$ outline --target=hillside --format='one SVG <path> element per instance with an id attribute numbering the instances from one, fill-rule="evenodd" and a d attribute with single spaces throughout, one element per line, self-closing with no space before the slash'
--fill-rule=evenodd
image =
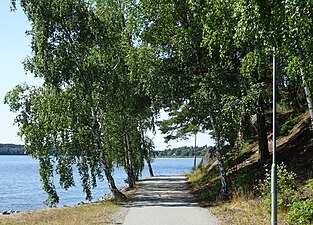
<path id="1" fill-rule="evenodd" d="M 298 178 L 304 179 L 313 178 L 313 132 L 310 126 L 310 120 L 308 112 L 307 114 L 301 115 L 297 118 L 298 123 L 295 125 L 288 135 L 282 138 L 278 142 L 278 154 L 277 156 L 278 162 L 283 162 L 287 165 L 289 169 L 295 172 L 298 176 Z"/>
<path id="2" fill-rule="evenodd" d="M 211 210 L 223 221 L 223 224 L 270 224 L 270 209 L 267 205 L 267 198 L 270 197 L 270 186 L 268 187 L 269 195 L 264 197 L 263 193 L 258 188 L 261 180 L 265 184 L 266 171 L 270 171 L 271 158 L 264 163 L 259 162 L 258 147 L 256 142 L 249 143 L 247 142 L 242 144 L 240 149 L 235 150 L 225 153 L 225 166 L 227 170 L 227 176 L 230 192 L 230 197 L 228 201 L 219 201 L 220 182 L 218 170 L 214 163 L 205 168 L 194 171 L 189 178 L 193 186 L 193 190 L 203 205 L 209 205 Z M 283 170 L 277 179 L 285 179 L 284 184 L 277 182 L 285 187 L 278 187 L 278 198 L 287 200 L 287 203 L 280 203 L 278 218 L 279 224 L 299 224 L 299 220 L 295 223 L 288 223 L 287 220 L 293 220 L 290 214 L 294 213 L 297 219 L 302 218 L 302 211 L 312 217 L 311 223 L 313 220 L 313 184 L 313 132 L 310 127 L 310 120 L 308 112 L 292 118 L 292 122 L 288 129 L 285 129 L 285 135 L 280 135 L 277 141 L 277 161 L 278 165 L 284 164 L 287 170 Z M 286 119 L 281 121 L 278 127 L 279 132 L 289 121 Z M 272 153 L 272 133 L 268 131 L 268 137 L 270 150 Z M 312 224 L 309 222 L 304 222 L 300 224 Z M 293 208 L 296 203 L 298 208 Z"/>
<path id="3" fill-rule="evenodd" d="M 287 131 L 286 135 L 279 138 L 276 143 L 277 147 L 277 163 L 279 164 L 284 163 L 289 170 L 293 171 L 297 174 L 299 179 L 303 179 L 312 178 L 313 172 L 313 132 L 311 131 L 309 113 L 304 113 L 293 119 L 295 125 L 291 129 Z M 263 165 L 258 162 L 258 146 L 255 142 L 251 144 L 244 147 L 241 151 L 242 156 L 236 159 L 236 155 L 232 157 L 230 161 L 234 166 L 230 168 L 230 171 L 233 172 L 240 169 L 250 167 L 255 170 L 262 169 Z M 268 137 L 269 143 L 268 141 L 270 152 L 272 152 L 272 133 L 269 133 Z M 271 159 L 264 163 L 267 164 L 271 164 Z M 281 126 L 282 127 L 284 123 L 282 123 Z"/>

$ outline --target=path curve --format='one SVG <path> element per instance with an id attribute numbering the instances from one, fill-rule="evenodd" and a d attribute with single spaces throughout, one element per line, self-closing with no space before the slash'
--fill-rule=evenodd
<path id="1" fill-rule="evenodd" d="M 134 199 L 130 206 L 123 225 L 212 225 L 219 224 L 217 219 L 211 215 L 207 209 L 199 207 L 197 201 L 189 191 L 185 176 L 161 176 L 155 177 L 142 181 Z"/>

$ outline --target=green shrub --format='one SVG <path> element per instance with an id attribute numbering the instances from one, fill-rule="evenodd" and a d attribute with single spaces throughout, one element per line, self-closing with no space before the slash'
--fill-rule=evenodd
<path id="1" fill-rule="evenodd" d="M 198 200 L 201 202 L 206 202 L 210 203 L 214 202 L 218 200 L 220 196 L 221 185 L 217 182 L 217 183 L 212 184 L 209 186 L 198 191 L 197 194 Z"/>
<path id="2" fill-rule="evenodd" d="M 243 191 L 248 191 L 255 183 L 255 174 L 250 168 L 246 167 L 237 172 L 233 184 L 232 184 L 235 190 L 238 191 L 238 190 Z"/>
<path id="3" fill-rule="evenodd" d="M 303 188 L 303 191 L 309 190 L 313 191 L 313 179 L 310 179 L 306 181 L 306 183 Z"/>
<path id="4" fill-rule="evenodd" d="M 297 189 L 295 180 L 296 174 L 287 170 L 286 166 L 282 163 L 283 164 L 277 165 L 277 206 L 282 209 L 287 209 L 292 201 L 295 195 Z M 260 181 L 257 187 L 257 189 L 261 195 L 262 198 L 264 202 L 266 208 L 270 210 L 271 206 L 271 173 L 267 168 L 266 170 L 265 179 Z"/>
<path id="5" fill-rule="evenodd" d="M 293 117 L 289 117 L 281 127 L 279 132 L 279 136 L 283 136 L 288 134 L 289 130 L 293 128 L 291 127 L 293 127 L 295 123 L 293 119 L 291 118 Z"/>
<path id="6" fill-rule="evenodd" d="M 303 201 L 299 200 L 294 201 L 291 205 L 290 210 L 288 214 L 288 218 L 287 219 L 290 224 L 295 224 L 308 225 L 313 224 L 313 199 L 308 199 Z"/>
<path id="7" fill-rule="evenodd" d="M 295 199 L 290 205 L 290 210 L 288 214 L 288 222 L 291 224 L 305 224 L 303 225 L 313 224 L 313 179 L 308 179 L 310 180 L 307 180 L 305 185 L 296 193 Z"/>

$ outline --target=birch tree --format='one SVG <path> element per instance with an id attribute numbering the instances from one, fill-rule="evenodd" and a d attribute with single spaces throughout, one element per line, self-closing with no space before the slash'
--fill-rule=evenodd
<path id="1" fill-rule="evenodd" d="M 18 121 L 21 136 L 25 139 L 25 144 L 29 154 L 40 159 L 40 170 L 44 188 L 49 195 L 49 203 L 53 205 L 59 202 L 52 179 L 54 169 L 53 165 L 54 159 L 49 156 L 49 149 L 54 148 L 57 153 L 61 149 L 65 149 L 67 155 L 55 154 L 57 164 L 56 168 L 68 168 L 67 169 L 55 171 L 60 173 L 61 183 L 65 182 L 65 188 L 70 187 L 73 183 L 66 180 L 66 176 L 71 177 L 71 164 L 76 164 L 83 169 L 79 170 L 87 199 L 91 198 L 90 185 L 90 177 L 92 177 L 92 186 L 96 186 L 96 175 L 100 175 L 97 165 L 102 168 L 111 190 L 115 197 L 126 198 L 117 188 L 111 173 L 113 168 L 113 157 L 106 148 L 104 128 L 106 114 L 110 106 L 110 102 L 114 101 L 114 94 L 116 74 L 116 66 L 119 60 L 114 57 L 115 39 L 121 34 L 114 32 L 107 18 L 97 16 L 91 4 L 83 1 L 21 1 L 21 5 L 32 25 L 32 29 L 28 33 L 32 38 L 32 50 L 33 56 L 25 61 L 25 69 L 37 76 L 43 78 L 44 82 L 42 89 L 33 93 L 26 94 L 26 99 L 21 98 L 24 92 L 18 88 L 7 95 L 6 102 L 10 105 L 12 110 L 19 112 L 22 119 Z M 63 126 L 65 127 L 51 126 L 58 120 L 63 117 L 72 122 Z M 40 101 L 34 101 L 40 99 L 48 99 L 42 106 L 52 110 L 44 111 L 38 109 Z M 75 160 L 68 160 L 64 163 L 64 158 L 69 155 L 78 158 L 81 163 L 77 164 Z M 66 105 L 51 104 L 57 100 L 63 101 L 68 98 Z M 45 132 L 37 133 L 35 129 L 39 129 L 42 125 L 47 126 Z M 46 117 L 54 121 L 45 121 Z M 60 135 L 65 132 L 65 136 Z"/>

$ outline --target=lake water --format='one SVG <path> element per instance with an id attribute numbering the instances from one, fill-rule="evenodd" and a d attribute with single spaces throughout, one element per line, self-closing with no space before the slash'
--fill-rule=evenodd
<path id="1" fill-rule="evenodd" d="M 47 194 L 42 189 L 39 173 L 39 162 L 36 160 L 28 156 L 4 156 L 0 155 L 0 211 L 11 210 L 32 210 L 47 207 L 43 202 L 47 199 Z M 153 161 L 152 165 L 155 176 L 180 174 L 191 171 L 193 164 L 193 158 L 158 158 Z M 60 199 L 59 206 L 66 205 L 74 205 L 81 201 L 85 201 L 85 195 L 82 190 L 79 177 L 76 172 L 74 175 L 76 186 L 71 188 L 66 191 L 60 188 L 56 188 Z M 94 200 L 101 197 L 109 191 L 106 179 L 103 181 L 98 183 L 98 186 L 92 191 Z M 126 174 L 122 168 L 116 168 L 113 174 L 117 187 L 123 187 L 125 184 Z M 141 178 L 145 178 L 149 177 L 149 173 L 146 165 Z M 197 161 L 198 165 L 202 161 L 198 157 Z M 58 181 L 56 180 L 54 185 L 58 186 Z"/>

